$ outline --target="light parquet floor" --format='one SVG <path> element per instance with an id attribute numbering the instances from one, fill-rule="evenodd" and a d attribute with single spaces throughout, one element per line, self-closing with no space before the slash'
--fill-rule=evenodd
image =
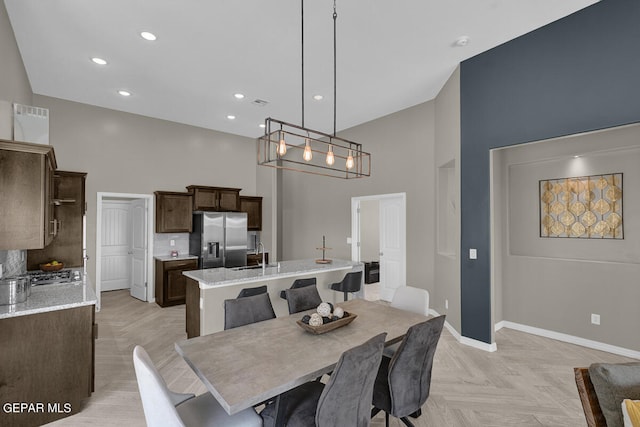
<path id="1" fill-rule="evenodd" d="M 594 362 L 624 362 L 633 360 L 622 357 L 512 330 L 503 329 L 496 334 L 498 352 L 490 353 L 459 344 L 445 328 L 435 356 L 430 397 L 423 407 L 423 415 L 414 421 L 416 427 L 439 426 L 471 426 L 475 427 L 514 426 L 586 426 L 573 378 L 573 366 L 586 366 Z M 132 360 L 132 352 L 135 345 L 140 344 L 144 346 L 172 390 L 182 392 L 204 393 L 206 388 L 174 350 L 174 342 L 186 338 L 184 323 L 184 306 L 164 308 L 133 299 L 126 290 L 102 293 L 102 310 L 95 315 L 99 328 L 99 337 L 96 343 L 96 392 L 85 402 L 81 413 L 53 423 L 49 426 L 145 426 L 144 416 L 138 392 Z M 372 422 L 373 427 L 384 427 L 384 415 L 379 413 Z M 401 421 L 391 418 L 391 426 L 398 427 L 402 425 Z"/>

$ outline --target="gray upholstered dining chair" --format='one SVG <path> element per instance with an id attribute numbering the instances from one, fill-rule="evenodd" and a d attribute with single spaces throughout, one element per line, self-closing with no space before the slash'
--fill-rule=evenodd
<path id="1" fill-rule="evenodd" d="M 257 295 L 226 300 L 224 302 L 225 319 L 224 328 L 225 330 L 253 323 L 275 318 L 276 316 L 268 293 L 263 293 Z"/>
<path id="2" fill-rule="evenodd" d="M 267 293 L 267 285 L 262 285 L 264 286 L 260 286 L 251 288 L 242 288 L 238 295 L 237 298 L 241 298 L 251 296 Z"/>
<path id="3" fill-rule="evenodd" d="M 348 301 L 348 292 L 356 292 L 360 291 L 362 282 L 362 271 L 357 272 L 353 272 L 347 273 L 341 282 L 334 283 L 329 287 L 333 290 L 345 293 L 344 294 L 344 301 Z"/>
<path id="4" fill-rule="evenodd" d="M 374 388 L 372 417 L 381 410 L 385 412 L 386 426 L 389 427 L 389 415 L 399 418 L 406 426 L 413 427 L 412 423 L 408 420 L 408 416 L 420 416 L 421 408 L 429 396 L 430 390 L 432 368 L 435 351 L 441 334 L 445 319 L 445 315 L 443 315 L 412 326 L 408 331 L 395 354 L 391 359 L 383 357 L 376 379 Z"/>
<path id="5" fill-rule="evenodd" d="M 286 299 L 288 304 L 289 314 L 297 313 L 303 311 L 315 308 L 322 302 L 322 300 L 315 285 L 311 286 L 307 286 L 303 287 L 286 289 L 285 291 Z"/>
<path id="6" fill-rule="evenodd" d="M 325 386 L 319 380 L 306 383 L 281 395 L 279 405 L 284 424 L 290 427 L 333 427 L 338 426 L 361 427 L 369 426 L 372 391 L 375 378 L 381 358 L 386 333 L 382 333 L 362 344 L 344 352 L 340 357 L 332 375 Z M 276 403 L 269 403 L 260 414 L 264 422 L 264 426 L 271 427 L 275 425 Z"/>
<path id="7" fill-rule="evenodd" d="M 310 278 L 306 278 L 300 279 L 295 279 L 290 289 L 295 289 L 308 286 L 315 285 L 317 284 L 317 279 L 314 277 Z M 280 291 L 280 298 L 285 299 L 287 299 L 286 296 L 285 290 Z"/>
<path id="8" fill-rule="evenodd" d="M 134 348 L 133 359 L 136 376 L 146 422 L 148 427 L 165 427 L 204 426 L 212 425 L 223 427 L 257 427 L 262 426 L 261 417 L 251 408 L 231 416 L 227 414 L 214 397 L 209 392 L 201 395 L 175 393 L 169 390 L 164 380 L 159 373 L 144 348 L 138 345 Z"/>

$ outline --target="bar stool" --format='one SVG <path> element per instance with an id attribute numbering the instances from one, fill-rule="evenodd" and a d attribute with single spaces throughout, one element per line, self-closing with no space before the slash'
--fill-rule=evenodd
<path id="1" fill-rule="evenodd" d="M 347 273 L 341 282 L 331 284 L 331 289 L 337 291 L 344 293 L 344 301 L 348 301 L 348 292 L 356 292 L 360 291 L 361 287 L 362 279 L 362 271 Z"/>

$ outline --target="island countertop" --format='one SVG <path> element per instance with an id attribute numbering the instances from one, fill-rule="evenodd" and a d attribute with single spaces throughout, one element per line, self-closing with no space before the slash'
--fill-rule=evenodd
<path id="1" fill-rule="evenodd" d="M 281 261 L 275 264 L 269 264 L 265 269 L 252 267 L 243 269 L 231 268 L 217 268 L 186 271 L 182 274 L 198 282 L 200 289 L 209 289 L 235 285 L 245 283 L 252 283 L 298 276 L 305 274 L 310 274 L 353 269 L 364 265 L 360 262 L 333 259 L 331 263 L 327 264 L 318 264 L 312 259 Z"/>
<path id="2" fill-rule="evenodd" d="M 94 290 L 89 280 L 85 276 L 84 280 L 70 283 L 41 285 L 32 287 L 30 295 L 25 302 L 11 305 L 4 305 L 0 306 L 0 319 L 34 314 L 66 309 L 88 305 L 95 305 L 98 301 Z"/>

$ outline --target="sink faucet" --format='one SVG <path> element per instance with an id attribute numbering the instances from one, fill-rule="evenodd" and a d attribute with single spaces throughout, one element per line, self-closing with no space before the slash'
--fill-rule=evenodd
<path id="1" fill-rule="evenodd" d="M 263 271 L 266 267 L 265 260 L 265 251 L 264 246 L 262 242 L 259 242 L 257 246 L 256 245 L 256 250 L 255 254 L 258 255 L 259 253 L 260 247 L 262 247 L 262 260 L 261 264 Z"/>

